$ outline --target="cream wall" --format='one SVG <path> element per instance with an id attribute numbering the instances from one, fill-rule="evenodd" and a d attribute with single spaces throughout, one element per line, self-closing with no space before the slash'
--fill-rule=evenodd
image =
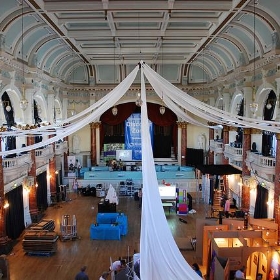
<path id="1" fill-rule="evenodd" d="M 187 127 L 187 147 L 190 148 L 198 149 L 200 148 L 199 139 L 202 134 L 205 138 L 206 145 L 205 150 L 208 151 L 209 147 L 209 128 L 205 127 L 201 127 L 195 126 L 191 124 L 188 124 Z"/>
<path id="2" fill-rule="evenodd" d="M 73 148 L 73 138 L 75 135 L 78 136 L 79 142 L 79 147 L 80 153 L 86 152 L 90 152 L 91 148 L 91 145 L 90 140 L 91 142 L 90 133 L 90 125 L 87 125 L 73 134 L 69 136 L 69 150 L 70 154 L 73 153 L 74 153 Z"/>

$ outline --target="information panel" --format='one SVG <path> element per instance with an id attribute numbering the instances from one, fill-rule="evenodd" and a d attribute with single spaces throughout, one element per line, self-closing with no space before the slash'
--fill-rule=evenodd
<path id="1" fill-rule="evenodd" d="M 132 150 L 132 160 L 140 160 L 142 159 L 141 138 L 141 114 L 139 113 L 133 113 L 125 122 L 125 149 L 128 150 Z M 152 139 L 153 133 L 153 125 L 151 121 L 149 121 L 149 127 L 151 139 L 151 143 L 153 143 L 153 137 Z"/>

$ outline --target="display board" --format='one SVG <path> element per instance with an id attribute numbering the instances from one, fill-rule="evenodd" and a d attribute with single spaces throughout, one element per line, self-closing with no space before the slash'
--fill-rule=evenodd
<path id="1" fill-rule="evenodd" d="M 162 200 L 176 200 L 176 187 L 175 185 L 173 186 L 159 185 L 159 190 L 160 196 Z"/>
<path id="2" fill-rule="evenodd" d="M 132 161 L 132 150 L 116 150 L 116 160 L 128 161 Z"/>

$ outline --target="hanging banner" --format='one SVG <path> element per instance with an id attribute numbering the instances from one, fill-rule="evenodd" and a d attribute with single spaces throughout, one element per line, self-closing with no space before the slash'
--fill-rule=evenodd
<path id="1" fill-rule="evenodd" d="M 128 150 L 132 150 L 132 160 L 142 160 L 141 138 L 141 114 L 139 113 L 133 113 L 125 122 L 125 149 Z M 153 146 L 153 125 L 151 121 L 149 121 L 149 128 L 152 146 Z"/>

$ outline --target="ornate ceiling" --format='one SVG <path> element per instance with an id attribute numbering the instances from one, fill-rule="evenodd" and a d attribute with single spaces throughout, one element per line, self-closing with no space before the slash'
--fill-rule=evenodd
<path id="1" fill-rule="evenodd" d="M 1 0 L 0 19 L 0 42 L 1 52 L 9 55 L 31 67 L 40 69 L 44 72 L 67 83 L 76 83 L 96 86 L 100 85 L 117 84 L 142 60 L 171 82 L 175 84 L 186 85 L 213 81 L 219 77 L 228 75 L 237 69 L 251 65 L 255 58 L 259 59 L 271 54 L 279 52 L 280 6 L 280 0 L 261 0 L 257 1 L 235 0 L 206 0 L 202 1 L 174 0 L 141 0 L 137 1 L 125 0 L 118 1 L 112 0 L 67 0 L 28 0 L 24 1 L 20 0 Z"/>

